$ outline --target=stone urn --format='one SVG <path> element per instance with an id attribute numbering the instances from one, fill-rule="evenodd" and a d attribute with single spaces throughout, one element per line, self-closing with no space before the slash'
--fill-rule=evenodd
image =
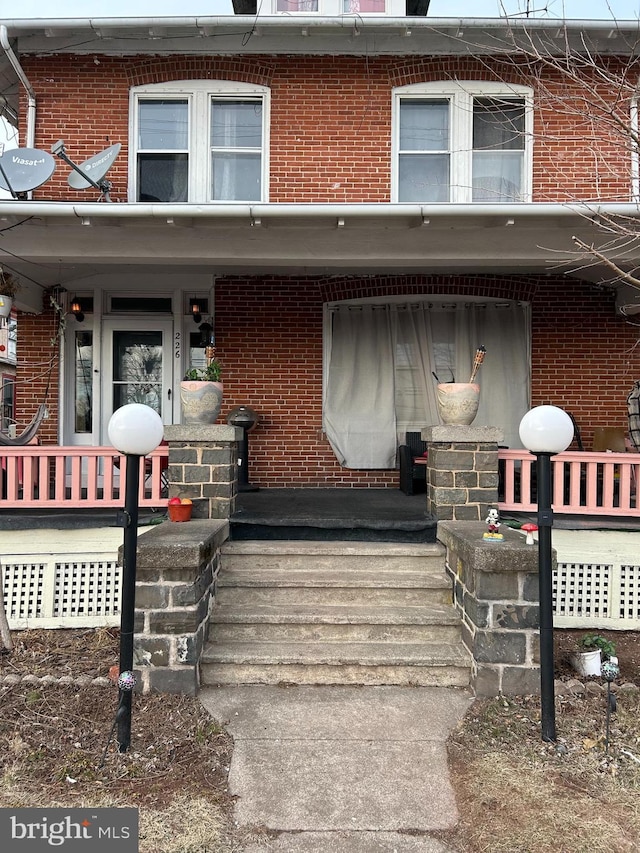
<path id="1" fill-rule="evenodd" d="M 439 415 L 444 424 L 470 425 L 476 417 L 479 401 L 480 386 L 475 383 L 439 383 L 436 392 Z"/>
<path id="2" fill-rule="evenodd" d="M 223 384 L 220 382 L 188 380 L 182 380 L 181 388 L 182 424 L 199 425 L 215 423 L 220 413 L 223 396 Z"/>

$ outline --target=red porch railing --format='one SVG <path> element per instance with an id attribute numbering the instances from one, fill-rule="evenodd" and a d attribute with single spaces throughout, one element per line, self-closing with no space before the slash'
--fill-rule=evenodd
<path id="1" fill-rule="evenodd" d="M 17 447 L 0 447 L 0 507 L 7 509 L 22 508 L 87 508 L 118 507 L 123 506 L 126 482 L 126 458 L 111 447 L 72 447 L 28 445 Z M 168 447 L 162 445 L 144 460 L 140 478 L 139 505 L 143 507 L 156 507 L 166 503 L 168 485 L 166 479 L 168 459 Z"/>
<path id="2" fill-rule="evenodd" d="M 551 457 L 552 469 L 552 505 L 555 512 L 569 514 L 581 514 L 593 516 L 621 516 L 640 517 L 636 491 L 640 478 L 640 453 L 584 452 L 567 451 Z M 529 512 L 537 510 L 536 458 L 526 450 L 499 450 L 500 479 L 499 504 L 500 511 L 517 511 Z"/>

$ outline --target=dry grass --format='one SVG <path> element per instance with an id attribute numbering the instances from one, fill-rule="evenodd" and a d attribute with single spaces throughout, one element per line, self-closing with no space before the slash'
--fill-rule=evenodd
<path id="1" fill-rule="evenodd" d="M 545 744 L 540 739 L 539 699 L 531 697 L 508 701 L 503 699 L 477 701 L 449 743 L 449 753 L 461 822 L 448 842 L 464 853 L 584 853 L 630 853 L 638 850 L 640 835 L 640 764 L 626 753 L 640 758 L 640 697 L 637 693 L 620 696 L 617 713 L 612 717 L 610 744 L 607 752 L 604 745 L 606 705 L 603 697 L 575 698 L 558 702 L 558 745 Z"/>
<path id="2" fill-rule="evenodd" d="M 140 810 L 140 853 L 231 853 L 239 848 L 231 822 L 232 801 L 227 792 L 227 778 L 232 748 L 231 738 L 213 721 L 195 698 L 161 695 L 133 696 L 132 742 L 130 751 L 121 755 L 112 739 L 103 760 L 119 697 L 115 687 L 18 683 L 0 686 L 0 807 L 134 807 Z M 14 633 L 15 651 L 0 658 L 0 672 L 4 675 L 39 675 L 104 677 L 118 658 L 118 631 L 100 629 L 83 631 L 31 631 Z"/>
<path id="3" fill-rule="evenodd" d="M 162 695 L 134 697 L 131 751 L 123 755 L 111 744 L 104 767 L 100 764 L 117 703 L 117 690 L 107 687 L 22 684 L 0 686 L 0 806 L 131 806 L 139 808 L 141 832 L 140 853 L 231 853 L 242 849 L 243 838 L 233 827 L 227 781 L 232 741 L 193 698 Z M 618 710 L 612 718 L 610 746 L 606 755 L 604 743 L 606 705 L 604 696 L 557 698 L 558 747 L 541 743 L 538 697 L 476 701 L 449 743 L 451 770 L 461 819 L 455 832 L 441 834 L 449 849 L 465 853 L 628 853 L 640 849 L 640 692 L 618 694 Z M 16 650 L 0 659 L 0 674 L 103 677 L 117 660 L 117 631 L 39 631 L 15 633 Z M 640 684 L 640 634 L 617 635 L 624 678 Z M 559 674 L 568 674 L 565 656 L 574 643 L 570 632 L 560 632 L 557 645 Z"/>

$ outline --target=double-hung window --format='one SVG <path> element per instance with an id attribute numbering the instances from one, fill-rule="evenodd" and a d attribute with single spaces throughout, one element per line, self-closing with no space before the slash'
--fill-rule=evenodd
<path id="1" fill-rule="evenodd" d="M 224 81 L 191 81 L 171 84 L 156 84 L 137 88 L 132 93 L 132 137 L 130 170 L 135 200 L 145 202 L 246 202 L 267 200 L 267 138 L 268 90 L 264 87 Z"/>
<path id="2" fill-rule="evenodd" d="M 410 85 L 394 91 L 394 200 L 400 202 L 482 202 L 503 203 L 529 201 L 531 196 L 531 175 L 532 93 L 528 87 L 490 83 L 446 82 Z"/>
<path id="3" fill-rule="evenodd" d="M 363 14 L 389 15 L 399 17 L 407 14 L 405 0 L 271 0 L 273 9 L 276 14 L 317 14 L 328 16 Z"/>

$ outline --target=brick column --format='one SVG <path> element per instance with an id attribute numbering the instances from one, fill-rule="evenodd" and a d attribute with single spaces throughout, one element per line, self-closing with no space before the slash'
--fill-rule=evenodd
<path id="1" fill-rule="evenodd" d="M 228 538 L 229 525 L 227 520 L 199 520 L 182 523 L 166 522 L 139 537 L 137 551 L 137 576 L 135 606 L 134 666 L 141 692 L 154 691 L 195 695 L 199 687 L 199 663 L 204 643 L 207 637 L 210 609 L 213 605 L 215 583 L 219 569 L 219 553 L 221 545 Z"/>
<path id="2" fill-rule="evenodd" d="M 237 492 L 237 446 L 242 437 L 242 430 L 236 427 L 221 425 L 167 425 L 163 434 L 169 445 L 169 465 L 168 469 L 169 497 L 189 497 L 193 502 L 192 518 L 229 518 L 234 511 Z"/>
<path id="3" fill-rule="evenodd" d="M 478 696 L 517 695 L 540 693 L 539 657 L 539 614 L 538 545 L 526 545 L 524 536 L 517 531 L 500 527 L 505 539 L 502 543 L 482 541 L 486 527 L 484 523 L 454 522 L 440 522 L 438 526 L 438 539 L 446 546 L 446 569 L 453 582 L 455 607 L 461 612 L 463 641 L 473 656 L 472 686 Z"/>
<path id="4" fill-rule="evenodd" d="M 428 461 L 427 466 L 427 512 L 439 520 L 464 520 L 475 521 L 484 520 L 489 507 L 498 505 L 498 444 L 503 438 L 503 431 L 495 427 L 479 427 L 455 425 L 425 427 L 422 431 L 422 439 L 427 442 Z"/>

